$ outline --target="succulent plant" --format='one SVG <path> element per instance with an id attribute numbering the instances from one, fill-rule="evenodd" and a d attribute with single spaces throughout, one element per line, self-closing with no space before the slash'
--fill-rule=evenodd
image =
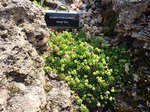
<path id="1" fill-rule="evenodd" d="M 56 72 L 58 75 L 59 73 L 58 78 L 66 81 L 70 87 L 72 91 L 71 93 L 75 95 L 76 95 L 76 101 L 80 106 L 81 112 L 88 112 L 94 108 L 100 108 L 98 107 L 104 108 L 115 103 L 115 99 L 114 96 L 118 88 L 127 82 L 129 78 L 132 74 L 132 69 L 130 62 L 130 58 L 124 45 L 119 46 L 114 46 L 110 47 L 106 46 L 106 42 L 102 39 L 101 38 L 97 38 L 92 40 L 91 39 L 89 40 L 85 39 L 85 35 L 83 32 L 77 33 L 76 31 L 72 33 L 65 31 L 66 32 L 56 34 L 51 37 L 51 42 L 49 42 L 49 45 L 51 49 L 49 53 L 51 55 L 45 59 L 45 66 L 44 70 L 47 72 L 52 70 Z M 128 64 L 129 68 L 130 68 L 128 72 L 125 72 L 125 68 L 124 65 Z"/>

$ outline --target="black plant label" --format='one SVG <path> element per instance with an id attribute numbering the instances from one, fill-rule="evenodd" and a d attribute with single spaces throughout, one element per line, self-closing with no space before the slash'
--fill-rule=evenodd
<path id="1" fill-rule="evenodd" d="M 45 16 L 45 20 L 48 27 L 57 27 L 61 28 L 62 27 L 63 28 L 64 27 L 68 28 L 66 27 L 71 28 L 79 28 L 80 26 L 80 15 L 79 14 L 67 13 L 68 12 L 64 13 L 60 13 L 56 12 L 56 13 L 47 12 Z"/>

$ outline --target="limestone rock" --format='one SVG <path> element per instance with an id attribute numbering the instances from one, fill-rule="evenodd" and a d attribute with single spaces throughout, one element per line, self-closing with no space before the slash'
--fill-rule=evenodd
<path id="1" fill-rule="evenodd" d="M 0 18 L 1 22 L 0 23 L 0 27 L 1 31 L 0 31 L 2 39 L 7 41 L 9 38 L 9 34 L 11 38 L 12 35 L 15 35 L 17 39 L 18 38 L 21 37 L 28 41 L 36 48 L 37 48 L 40 53 L 44 53 L 42 52 L 45 51 L 47 46 L 46 45 L 48 38 L 49 34 L 48 36 L 45 23 L 44 16 L 44 14 L 42 10 L 42 9 L 37 6 L 32 4 L 30 1 L 25 0 L 18 1 L 20 0 L 1 0 L 0 3 Z M 27 4 L 29 5 L 26 5 Z"/>
<path id="2" fill-rule="evenodd" d="M 79 106 L 75 104 L 74 96 L 71 95 L 69 86 L 68 85 L 65 81 L 60 81 L 57 79 L 58 75 L 52 72 L 50 72 L 46 74 L 46 88 L 45 86 L 47 97 L 47 104 L 45 110 L 44 108 L 44 112 L 48 110 L 51 112 L 79 112 Z"/>
<path id="3" fill-rule="evenodd" d="M 130 0 L 132 1 L 126 0 L 117 0 L 114 6 L 114 10 L 118 12 L 119 14 L 118 22 L 117 25 L 116 30 L 121 34 L 124 36 L 129 37 L 129 36 L 133 38 L 139 40 L 144 42 L 142 43 L 148 42 L 149 44 L 150 40 L 150 0 Z M 150 48 L 145 46 L 147 45 L 144 46 L 145 49 L 149 49 Z"/>
<path id="4" fill-rule="evenodd" d="M 64 0 L 46 0 L 45 2 L 49 4 L 56 4 L 57 5 L 66 4 L 66 1 Z"/>
<path id="5" fill-rule="evenodd" d="M 64 5 L 62 4 L 68 5 L 69 3 L 73 3 L 72 0 L 45 0 L 45 3 L 51 8 L 52 7 L 56 7 L 60 5 Z"/>
<path id="6" fill-rule="evenodd" d="M 46 45 L 49 32 L 48 31 L 44 19 L 44 12 L 41 8 L 34 5 L 28 0 L 1 0 L 0 3 L 0 111 L 5 112 L 36 112 L 41 110 L 45 106 L 46 102 L 46 98 L 44 90 L 44 86 L 45 82 L 43 67 L 44 67 L 44 63 L 43 59 L 38 54 L 43 53 L 47 46 Z"/>

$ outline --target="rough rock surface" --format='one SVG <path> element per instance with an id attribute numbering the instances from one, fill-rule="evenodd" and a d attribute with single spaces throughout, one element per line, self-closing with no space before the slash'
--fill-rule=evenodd
<path id="1" fill-rule="evenodd" d="M 77 112 L 77 109 L 74 103 L 73 97 L 71 96 L 69 86 L 63 81 L 57 80 L 57 74 L 53 73 L 45 76 L 45 72 L 43 71 L 44 63 L 43 59 L 41 55 L 47 48 L 46 44 L 49 36 L 49 32 L 46 26 L 44 19 L 44 12 L 42 8 L 32 4 L 30 0 L 1 0 L 0 3 L 0 111 L 5 112 L 64 112 Z"/>
<path id="2" fill-rule="evenodd" d="M 36 112 L 41 110 L 41 108 L 45 106 L 46 102 L 46 98 L 44 88 L 45 81 L 43 68 L 44 64 L 43 59 L 39 56 L 38 52 L 41 53 L 46 49 L 46 43 L 48 36 L 48 31 L 45 24 L 44 19 L 44 14 L 41 8 L 34 6 L 30 1 L 26 0 L 1 0 L 0 3 L 0 111 L 5 112 Z"/>
<path id="3" fill-rule="evenodd" d="M 71 1 L 73 0 L 45 0 L 45 3 L 48 4 L 46 5 L 50 7 L 50 10 L 52 8 L 56 8 L 57 6 L 65 4 L 66 5 L 73 2 Z"/>
<path id="4" fill-rule="evenodd" d="M 47 103 L 44 109 L 42 110 L 45 112 L 77 112 L 79 111 L 79 107 L 80 106 L 76 105 L 74 98 L 75 99 L 73 95 L 70 94 L 70 89 L 68 85 L 65 81 L 62 81 L 58 80 L 57 75 L 56 73 L 50 72 L 48 73 L 46 73 L 46 81 L 45 90 L 47 98 L 45 99 L 47 99 Z"/>
<path id="5" fill-rule="evenodd" d="M 149 47 L 150 41 L 150 0 L 117 0 L 114 5 L 114 10 L 119 13 L 118 21 L 116 29 L 117 29 L 117 31 L 125 37 L 131 37 L 139 41 L 141 41 L 145 44 L 142 44 L 141 46 L 146 49 L 150 49 L 150 45 Z"/>
<path id="6" fill-rule="evenodd" d="M 48 38 L 48 36 L 44 19 L 44 14 L 41 8 L 37 7 L 36 5 L 32 5 L 32 3 L 26 0 L 22 0 L 18 2 L 18 0 L 1 0 L 0 3 L 0 18 L 1 22 L 0 26 L 1 32 L 1 38 L 2 36 L 3 40 L 7 40 L 9 36 L 10 34 L 10 36 L 14 35 L 19 36 L 30 42 L 40 53 L 43 53 L 44 50 L 46 50 L 46 45 Z"/>

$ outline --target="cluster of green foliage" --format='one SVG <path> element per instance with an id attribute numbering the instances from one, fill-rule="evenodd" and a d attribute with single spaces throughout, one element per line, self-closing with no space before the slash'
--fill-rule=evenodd
<path id="1" fill-rule="evenodd" d="M 34 0 L 33 3 L 34 4 L 38 6 L 42 6 L 43 8 L 44 4 L 44 0 L 40 0 L 39 2 L 36 0 Z M 45 10 L 49 9 L 47 8 L 49 7 L 44 7 Z"/>
<path id="2" fill-rule="evenodd" d="M 35 0 L 33 2 L 33 3 L 39 6 L 43 6 L 44 2 L 44 0 L 42 0 L 39 2 Z"/>
<path id="3" fill-rule="evenodd" d="M 67 82 L 71 89 L 71 93 L 75 95 L 76 102 L 80 105 L 80 108 L 82 112 L 89 112 L 89 110 L 99 108 L 104 108 L 111 105 L 115 102 L 115 98 L 114 95 L 117 89 L 118 88 L 127 82 L 130 77 L 131 77 L 131 66 L 129 56 L 127 52 L 126 48 L 124 45 L 118 46 L 120 47 L 115 46 L 111 47 L 107 46 L 104 40 L 100 38 L 94 39 L 90 39 L 92 38 L 85 39 L 85 35 L 83 32 L 77 33 L 75 30 L 73 33 L 69 33 L 65 31 L 66 32 L 54 34 L 51 38 L 51 42 L 49 42 L 49 48 L 50 50 L 49 55 L 45 60 L 45 66 L 44 70 L 47 72 L 52 70 L 56 72 L 58 75 L 58 79 L 64 80 L 67 81 Z M 130 69 L 129 71 L 125 71 L 125 67 L 123 66 L 127 63 L 130 68 Z"/>

